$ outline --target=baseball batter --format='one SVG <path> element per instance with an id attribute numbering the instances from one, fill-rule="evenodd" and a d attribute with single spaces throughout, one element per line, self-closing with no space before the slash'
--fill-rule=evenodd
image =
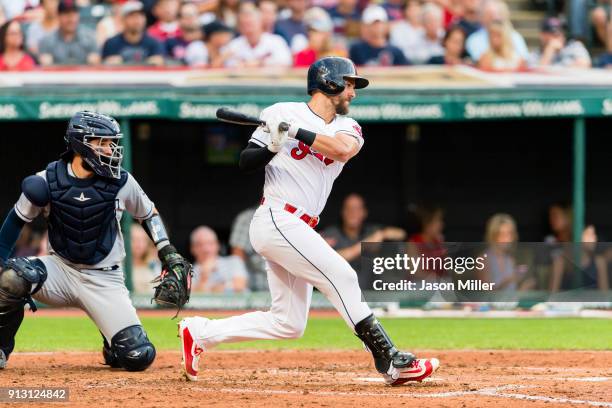
<path id="1" fill-rule="evenodd" d="M 24 317 L 24 304 L 29 303 L 32 310 L 37 310 L 32 298 L 49 305 L 77 307 L 85 311 L 96 324 L 103 336 L 103 355 L 106 364 L 131 371 L 142 371 L 151 365 L 157 353 L 143 328 L 129 297 L 121 265 L 125 255 L 123 238 L 118 224 L 125 210 L 141 223 L 158 248 L 158 253 L 163 266 L 154 297 L 158 303 L 182 306 L 189 298 L 191 267 L 170 243 L 168 235 L 153 203 L 146 195 L 132 175 L 121 168 L 122 157 L 121 134 L 118 123 L 112 117 L 85 111 L 76 113 L 71 119 L 65 137 L 67 148 L 59 160 L 51 163 L 42 171 L 25 179 L 22 184 L 22 194 L 0 228 L 0 368 L 4 368 L 15 344 L 15 336 Z M 40 214 L 47 218 L 50 255 L 36 258 L 9 258 L 22 227 Z"/>
<path id="2" fill-rule="evenodd" d="M 284 339 L 301 337 L 305 329 L 314 286 L 326 296 L 373 355 L 376 368 L 391 386 L 411 381 L 421 381 L 432 374 L 440 365 L 437 359 L 418 359 L 412 354 L 397 349 L 362 297 L 356 273 L 344 259 L 332 249 L 313 228 L 317 225 L 333 184 L 345 164 L 358 153 L 365 142 L 358 122 L 346 116 L 356 90 L 368 86 L 368 79 L 358 76 L 352 60 L 336 57 L 328 57 L 315 62 L 308 70 L 308 92 L 311 96 L 309 103 L 279 103 L 266 108 L 261 115 L 268 127 L 256 129 L 241 156 L 240 167 L 247 171 L 265 167 L 265 181 L 263 197 L 250 225 L 250 236 L 253 247 L 266 259 L 269 285 L 272 299 L 271 310 L 264 312 L 258 311 L 224 319 L 212 320 L 201 317 L 184 318 L 179 324 L 185 376 L 190 380 L 197 380 L 199 358 L 202 352 L 220 343 L 259 339 Z M 288 131 L 278 130 L 281 122 L 290 124 Z"/>

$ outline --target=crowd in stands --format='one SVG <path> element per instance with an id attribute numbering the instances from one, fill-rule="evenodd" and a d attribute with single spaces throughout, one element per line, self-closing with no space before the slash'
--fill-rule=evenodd
<path id="1" fill-rule="evenodd" d="M 594 59 L 579 38 L 569 38 L 564 17 L 552 16 L 541 22 L 540 46 L 530 51 L 520 33 L 512 26 L 510 10 L 504 0 L 280 0 L 239 1 L 235 0 L 0 0 L 0 70 L 27 70 L 49 66 L 147 65 L 152 66 L 188 66 L 202 68 L 278 67 L 307 66 L 320 57 L 331 55 L 348 56 L 361 66 L 446 65 L 466 64 L 490 71 L 515 71 L 550 66 L 585 68 L 593 66 L 612 67 L 612 28 L 609 0 L 601 0 L 590 14 L 595 40 L 604 45 L 605 52 Z"/>

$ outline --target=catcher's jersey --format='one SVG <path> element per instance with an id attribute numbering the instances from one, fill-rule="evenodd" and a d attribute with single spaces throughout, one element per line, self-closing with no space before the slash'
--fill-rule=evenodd
<path id="1" fill-rule="evenodd" d="M 136 219 L 141 220 L 149 218 L 152 214 L 155 207 L 153 202 L 149 198 L 132 175 L 128 173 L 128 178 L 126 184 L 121 187 L 116 196 L 116 222 L 119 224 L 124 210 L 126 211 Z M 118 231 L 117 236 L 110 252 L 103 260 L 96 264 L 90 265 L 75 265 L 67 260 L 62 258 L 66 264 L 76 269 L 97 269 L 110 267 L 121 264 L 125 256 L 124 241 L 120 228 Z M 40 214 L 47 218 L 50 211 L 50 204 L 43 208 L 35 206 L 22 192 L 15 206 L 15 210 L 18 216 L 24 221 L 29 223 Z M 72 177 L 75 177 L 70 165 L 67 165 L 68 174 Z M 45 170 L 37 173 L 37 175 L 47 179 Z M 49 252 L 58 256 L 53 249 L 49 242 L 48 247 Z M 80 196 L 72 198 L 76 200 L 86 200 L 89 198 Z"/>
<path id="2" fill-rule="evenodd" d="M 322 212 L 332 188 L 333 183 L 342 170 L 344 163 L 338 162 L 328 158 L 303 143 L 290 138 L 265 168 L 264 197 L 280 200 L 303 208 L 310 216 L 317 216 Z M 333 137 L 338 133 L 344 133 L 355 137 L 361 149 L 364 142 L 359 124 L 354 119 L 337 114 L 331 123 L 326 123 L 322 118 L 312 111 L 306 103 L 300 103 L 288 102 L 275 104 L 263 110 L 260 116 L 263 120 L 274 118 L 291 123 L 310 131 Z M 270 134 L 266 132 L 260 126 L 252 135 L 250 141 L 261 146 L 267 146 L 270 141 Z"/>

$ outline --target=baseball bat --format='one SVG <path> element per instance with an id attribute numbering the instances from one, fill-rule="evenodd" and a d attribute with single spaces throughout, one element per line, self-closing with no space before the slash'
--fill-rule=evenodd
<path id="1" fill-rule="evenodd" d="M 240 112 L 232 110 L 228 108 L 223 107 L 216 110 L 216 116 L 218 120 L 228 123 L 250 126 L 267 126 L 266 122 L 260 119 L 250 115 L 244 114 Z M 286 131 L 289 129 L 289 125 L 284 122 L 279 123 L 279 129 L 282 131 Z"/>

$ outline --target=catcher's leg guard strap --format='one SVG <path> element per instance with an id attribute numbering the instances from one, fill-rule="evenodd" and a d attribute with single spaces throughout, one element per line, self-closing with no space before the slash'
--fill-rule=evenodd
<path id="1" fill-rule="evenodd" d="M 31 295 L 36 293 L 41 288 L 47 277 L 47 272 L 44 263 L 38 259 L 18 258 L 13 258 L 6 261 L 5 268 L 0 273 L 0 310 L 13 310 L 22 308 L 24 304 L 28 303 L 32 311 L 36 311 L 36 307 L 31 297 Z"/>
<path id="2" fill-rule="evenodd" d="M 355 331 L 358 338 L 360 338 L 373 355 L 376 368 L 380 373 L 387 373 L 391 363 L 398 368 L 409 366 L 415 358 L 412 354 L 401 352 L 396 348 L 390 338 L 376 318 L 372 314 L 355 325 Z"/>
<path id="3" fill-rule="evenodd" d="M 111 347 L 106 340 L 103 335 L 103 349 L 102 351 L 104 360 L 104 364 L 114 368 L 121 368 L 117 359 L 111 349 Z"/>
<path id="4" fill-rule="evenodd" d="M 155 348 L 148 338 L 142 326 L 138 325 L 134 325 L 124 329 L 115 334 L 111 340 L 111 351 L 118 365 L 129 371 L 142 371 L 149 367 L 154 361 L 156 354 Z"/>

